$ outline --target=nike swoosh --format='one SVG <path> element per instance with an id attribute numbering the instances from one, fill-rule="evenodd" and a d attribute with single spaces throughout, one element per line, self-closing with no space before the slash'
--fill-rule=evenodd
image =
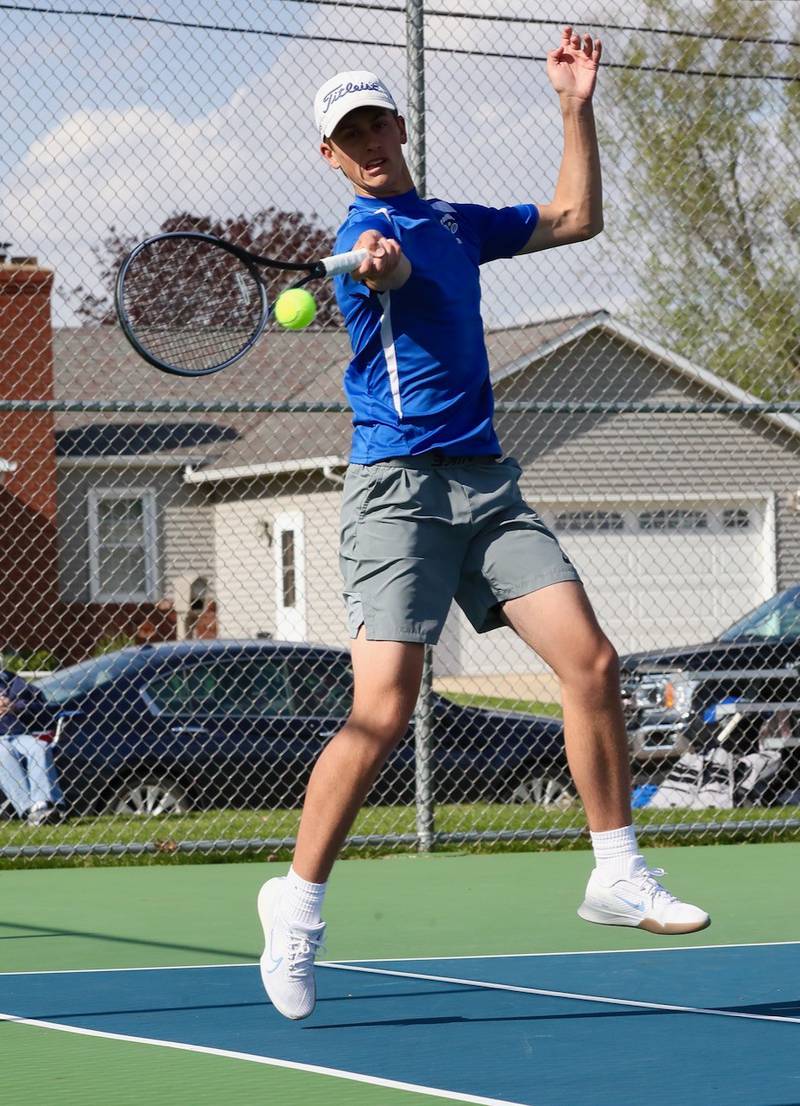
<path id="1" fill-rule="evenodd" d="M 621 895 L 615 895 L 618 899 L 632 908 L 637 910 L 643 912 L 645 908 L 645 904 L 642 902 L 633 901 L 628 899 Z"/>
<path id="2" fill-rule="evenodd" d="M 267 974 L 272 974 L 279 968 L 283 961 L 283 957 L 282 956 L 275 958 L 272 946 L 274 931 L 271 931 L 268 952 L 269 960 L 272 966 L 266 967 Z"/>

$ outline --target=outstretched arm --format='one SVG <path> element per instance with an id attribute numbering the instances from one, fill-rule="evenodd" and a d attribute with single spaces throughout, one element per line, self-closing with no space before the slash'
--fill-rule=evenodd
<path id="1" fill-rule="evenodd" d="M 559 47 L 547 54 L 547 74 L 560 99 L 564 129 L 564 143 L 560 170 L 553 200 L 548 204 L 540 205 L 537 226 L 521 253 L 529 253 L 594 237 L 603 229 L 601 172 L 592 101 L 602 49 L 601 41 L 586 33 L 582 38 L 570 27 L 565 27 Z"/>

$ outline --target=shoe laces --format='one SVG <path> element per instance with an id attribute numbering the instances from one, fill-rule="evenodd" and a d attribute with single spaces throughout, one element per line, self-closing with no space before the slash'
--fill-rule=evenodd
<path id="1" fill-rule="evenodd" d="M 324 947 L 322 942 L 323 936 L 321 932 L 317 934 L 293 928 L 288 931 L 288 963 L 289 975 L 296 978 L 302 976 L 308 972 L 313 965 L 317 951 Z"/>
<path id="2" fill-rule="evenodd" d="M 633 879 L 641 889 L 643 893 L 650 896 L 653 900 L 660 899 L 669 903 L 679 901 L 659 882 L 659 878 L 667 874 L 663 868 L 645 868 L 636 873 Z"/>

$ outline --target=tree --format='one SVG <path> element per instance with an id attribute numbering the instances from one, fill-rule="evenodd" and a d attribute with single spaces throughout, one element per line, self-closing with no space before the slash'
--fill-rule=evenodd
<path id="1" fill-rule="evenodd" d="M 631 39 L 624 61 L 631 67 L 618 78 L 619 93 L 611 113 L 604 162 L 613 195 L 624 195 L 624 220 L 608 219 L 609 230 L 637 275 L 641 297 L 632 307 L 638 324 L 679 352 L 764 398 L 800 398 L 800 201 L 797 189 L 800 164 L 800 60 L 791 47 L 767 42 L 741 42 L 742 38 L 800 38 L 800 11 L 793 27 L 781 26 L 773 0 L 705 0 L 701 6 L 680 0 L 644 0 L 647 26 L 707 33 L 711 38 L 646 33 Z M 673 72 L 689 69 L 713 74 L 692 76 Z M 644 71 L 642 66 L 662 68 L 668 72 Z"/>
<path id="2" fill-rule="evenodd" d="M 285 212 L 271 207 L 248 216 L 242 215 L 220 219 L 183 212 L 170 216 L 159 227 L 160 232 L 187 230 L 197 231 L 225 239 L 259 255 L 302 261 L 317 259 L 333 252 L 334 234 L 297 212 Z M 113 304 L 113 293 L 117 272 L 122 261 L 138 242 L 138 238 L 122 234 L 112 225 L 100 246 L 95 249 L 103 292 L 98 294 L 79 286 L 70 292 L 77 314 L 87 321 L 110 325 L 116 322 Z M 338 330 L 342 324 L 330 281 L 321 281 L 310 286 L 318 305 L 315 326 Z M 266 283 L 268 300 L 272 304 L 279 293 L 302 275 L 264 269 L 259 271 Z"/>

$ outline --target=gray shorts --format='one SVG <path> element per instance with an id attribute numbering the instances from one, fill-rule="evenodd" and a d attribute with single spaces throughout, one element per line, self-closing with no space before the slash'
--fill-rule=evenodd
<path id="1" fill-rule="evenodd" d="M 502 625 L 500 604 L 560 581 L 579 581 L 579 575 L 537 513 L 524 502 L 517 483 L 522 470 L 513 458 L 449 458 L 434 453 L 413 457 L 391 459 L 368 466 L 353 463 L 348 467 L 343 490 L 340 556 L 350 635 L 355 637 L 363 623 L 367 639 L 434 644 L 438 639 L 454 598 L 478 633 L 483 633 Z"/>

